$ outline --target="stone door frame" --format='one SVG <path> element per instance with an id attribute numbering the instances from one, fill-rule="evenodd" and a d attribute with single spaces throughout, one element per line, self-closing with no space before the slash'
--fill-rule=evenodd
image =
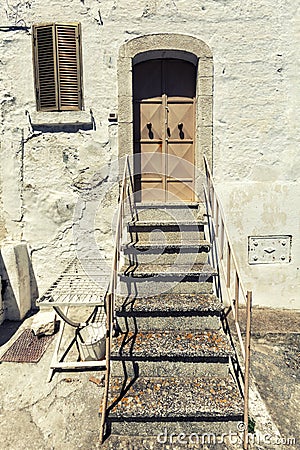
<path id="1" fill-rule="evenodd" d="M 213 60 L 211 50 L 202 40 L 188 35 L 165 33 L 151 34 L 137 37 L 123 44 L 120 49 L 118 60 L 118 139 L 119 174 L 123 172 L 123 163 L 125 154 L 132 156 L 134 144 L 133 129 L 133 98 L 132 69 L 133 65 L 144 60 L 156 58 L 172 58 L 185 59 L 194 63 L 197 68 L 196 85 L 196 102 L 195 151 L 195 160 L 196 172 L 195 191 L 201 197 L 203 179 L 201 175 L 204 171 L 203 162 L 203 154 L 205 154 L 211 166 L 213 155 L 212 141 L 213 133 Z"/>

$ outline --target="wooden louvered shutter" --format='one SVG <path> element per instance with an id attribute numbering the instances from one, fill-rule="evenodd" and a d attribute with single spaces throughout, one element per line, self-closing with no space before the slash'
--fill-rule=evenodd
<path id="1" fill-rule="evenodd" d="M 53 25 L 49 25 L 45 26 L 33 26 L 34 47 L 35 79 L 36 89 L 37 109 L 44 111 L 58 110 L 57 79 L 55 41 L 55 30 Z"/>
<path id="2" fill-rule="evenodd" d="M 77 110 L 82 108 L 81 79 L 81 69 L 80 34 L 80 24 L 67 24 L 63 25 L 57 24 L 56 29 L 57 55 L 58 87 L 59 109 L 62 110 Z"/>
<path id="3" fill-rule="evenodd" d="M 35 79 L 36 87 L 37 109 L 41 111 L 51 111 L 78 110 L 82 109 L 81 53 L 80 40 L 80 24 L 51 24 L 47 25 L 39 25 L 33 26 L 34 46 Z"/>

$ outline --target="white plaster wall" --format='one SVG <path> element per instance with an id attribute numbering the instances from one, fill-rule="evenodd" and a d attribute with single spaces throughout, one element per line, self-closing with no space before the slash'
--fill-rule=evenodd
<path id="1" fill-rule="evenodd" d="M 276 307 L 292 308 L 299 309 L 299 280 L 300 243 L 299 226 L 299 201 L 300 191 L 299 184 L 274 181 L 273 183 L 255 182 L 241 183 L 238 181 L 218 184 L 218 190 L 224 208 L 226 219 L 234 249 L 246 288 L 253 291 L 253 300 L 254 304 Z M 262 235 L 292 235 L 291 256 L 291 262 L 287 263 L 258 264 L 252 265 L 248 264 L 248 236 L 260 236 Z"/>
<path id="2" fill-rule="evenodd" d="M 108 122 L 108 113 L 118 111 L 117 60 L 120 46 L 129 39 L 148 33 L 184 33 L 200 38 L 210 46 L 214 61 L 214 171 L 232 236 L 247 284 L 255 284 L 255 302 L 277 306 L 300 307 L 297 286 L 299 255 L 297 244 L 299 233 L 299 134 L 299 59 L 300 33 L 299 8 L 293 0 L 257 0 L 131 0 L 67 0 L 7 0 L 0 8 L 0 26 L 49 22 L 82 22 L 84 100 L 87 118 L 91 108 L 97 128 L 89 131 L 31 134 L 26 109 L 32 117 L 35 112 L 31 36 L 23 31 L 0 31 L 0 98 L 1 168 L 0 239 L 27 240 L 32 250 L 32 263 L 41 292 L 55 279 L 63 265 L 62 258 L 69 258 L 75 251 L 72 231 L 73 215 L 79 198 L 83 199 L 80 207 L 93 218 L 93 210 L 101 204 L 95 219 L 96 239 L 102 252 L 109 254 L 111 247 L 111 228 L 117 197 L 115 178 L 117 171 L 113 162 L 117 157 L 117 125 Z M 257 234 L 293 234 L 292 261 L 289 266 L 249 267 L 247 263 L 247 236 Z M 87 207 L 88 199 L 94 202 Z"/>

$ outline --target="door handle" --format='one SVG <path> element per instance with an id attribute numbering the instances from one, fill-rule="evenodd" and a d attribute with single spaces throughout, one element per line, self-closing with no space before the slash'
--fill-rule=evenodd
<path id="1" fill-rule="evenodd" d="M 180 139 L 184 139 L 183 123 L 181 122 L 178 124 L 179 134 Z"/>
<path id="2" fill-rule="evenodd" d="M 152 123 L 150 122 L 148 122 L 147 125 L 146 125 L 149 131 L 148 134 L 150 139 L 153 139 L 154 137 L 154 135 L 152 129 Z"/>

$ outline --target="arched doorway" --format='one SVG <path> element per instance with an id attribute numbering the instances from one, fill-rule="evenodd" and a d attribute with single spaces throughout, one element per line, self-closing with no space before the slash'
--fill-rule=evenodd
<path id="1" fill-rule="evenodd" d="M 192 62 L 180 59 L 165 57 L 145 60 L 137 63 L 133 62 L 133 93 L 134 111 L 133 118 L 134 140 L 135 168 L 135 186 L 138 193 L 137 199 L 144 202 L 160 201 L 164 202 L 181 201 L 194 201 L 195 197 L 194 191 L 195 135 L 196 66 Z M 148 54 L 148 58 L 152 55 Z"/>
<path id="2" fill-rule="evenodd" d="M 172 201 L 173 194 L 184 201 L 194 201 L 202 190 L 203 154 L 212 162 L 212 105 L 213 67 L 211 51 L 203 41 L 191 36 L 175 34 L 155 34 L 134 38 L 123 45 L 120 50 L 118 65 L 119 132 L 118 136 L 119 148 L 120 172 L 122 171 L 122 158 L 125 154 L 141 156 L 135 168 L 137 185 L 141 190 L 140 201 Z M 163 198 L 150 198 L 156 188 L 163 191 Z M 177 156 L 184 164 L 174 164 Z M 170 156 L 173 156 L 173 164 L 170 168 Z M 151 154 L 151 158 L 147 158 L 147 153 Z"/>

